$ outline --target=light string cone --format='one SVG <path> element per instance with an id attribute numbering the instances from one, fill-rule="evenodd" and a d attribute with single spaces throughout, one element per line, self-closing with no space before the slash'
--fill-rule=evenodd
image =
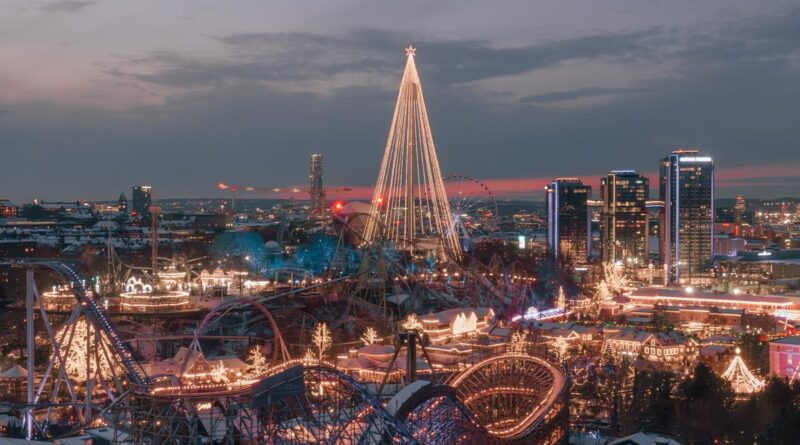
<path id="1" fill-rule="evenodd" d="M 372 199 L 370 213 L 373 217 L 367 221 L 365 229 L 365 240 L 371 243 L 381 238 L 393 243 L 401 250 L 433 250 L 424 243 L 435 243 L 435 248 L 441 257 L 456 260 L 461 257 L 461 249 L 438 160 L 429 122 L 419 77 L 415 63 L 415 49 L 410 47 L 406 49 L 407 60 L 379 174 Z"/>

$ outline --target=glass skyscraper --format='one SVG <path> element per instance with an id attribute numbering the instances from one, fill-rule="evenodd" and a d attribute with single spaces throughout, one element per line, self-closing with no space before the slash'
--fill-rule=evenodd
<path id="1" fill-rule="evenodd" d="M 587 201 L 591 198 L 591 186 L 584 185 L 580 179 L 574 178 L 558 178 L 546 187 L 547 197 L 548 239 L 548 252 L 557 258 L 567 259 L 579 263 L 585 263 L 591 250 L 591 233 L 590 214 Z"/>
<path id="2" fill-rule="evenodd" d="M 668 284 L 692 283 L 709 276 L 711 269 L 713 257 L 714 183 L 714 164 L 712 158 L 702 154 L 696 150 L 676 150 L 660 162 L 660 196 L 664 203 L 664 211 L 662 216 L 660 257 Z"/>
<path id="3" fill-rule="evenodd" d="M 648 233 L 648 219 L 646 202 L 649 198 L 649 179 L 632 170 L 616 170 L 610 172 L 600 181 L 601 187 L 600 193 L 603 206 L 601 225 L 602 254 L 604 262 L 621 262 L 626 266 L 642 266 L 648 263 L 647 237 Z"/>

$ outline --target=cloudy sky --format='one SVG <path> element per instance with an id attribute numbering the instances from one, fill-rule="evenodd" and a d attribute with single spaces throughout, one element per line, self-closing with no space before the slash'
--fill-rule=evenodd
<path id="1" fill-rule="evenodd" d="M 705 0 L 470 1 L 458 0 L 383 2 L 371 0 L 301 1 L 3 0 L 0 4 L 0 195 L 22 202 L 32 199 L 109 199 L 139 183 L 152 184 L 159 198 L 226 196 L 214 188 L 217 182 L 273 186 L 305 184 L 310 153 L 324 153 L 327 183 L 368 188 L 375 182 L 404 61 L 403 47 L 414 44 L 443 173 L 463 173 L 483 180 L 498 192 L 540 197 L 543 181 L 558 176 L 582 176 L 593 182 L 606 170 L 628 168 L 655 174 L 658 159 L 676 147 L 698 147 L 716 158 L 719 197 L 743 193 L 751 197 L 800 196 L 800 1 Z"/>

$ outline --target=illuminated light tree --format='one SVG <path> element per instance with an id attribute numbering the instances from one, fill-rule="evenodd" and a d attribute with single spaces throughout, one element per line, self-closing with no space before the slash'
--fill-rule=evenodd
<path id="1" fill-rule="evenodd" d="M 603 265 L 604 273 L 604 281 L 609 290 L 612 295 L 619 295 L 626 291 L 630 288 L 630 280 L 624 275 L 624 271 L 622 267 L 610 262 Z"/>
<path id="2" fill-rule="evenodd" d="M 364 333 L 360 338 L 360 339 L 365 346 L 368 346 L 376 343 L 380 338 L 376 330 L 372 327 L 368 327 Z"/>
<path id="3" fill-rule="evenodd" d="M 263 374 L 268 368 L 268 364 L 266 358 L 261 350 L 261 347 L 256 347 L 251 350 L 249 356 L 248 355 L 249 369 L 248 374 L 252 376 L 259 376 Z"/>
<path id="4" fill-rule="evenodd" d="M 608 285 L 604 279 L 597 286 L 596 290 L 591 299 L 591 312 L 595 315 L 599 314 L 601 305 L 605 302 L 614 297 Z"/>
<path id="5" fill-rule="evenodd" d="M 721 377 L 730 382 L 735 392 L 742 394 L 748 394 L 759 391 L 765 386 L 764 381 L 756 377 L 750 371 L 740 356 L 741 350 L 737 347 L 735 356 Z"/>
<path id="6" fill-rule="evenodd" d="M 555 339 L 553 343 L 553 349 L 557 356 L 560 361 L 564 361 L 568 356 L 568 351 L 569 345 L 567 339 L 564 337 L 560 336 Z"/>
<path id="7" fill-rule="evenodd" d="M 62 326 L 56 333 L 55 337 L 60 346 L 65 362 L 65 371 L 70 378 L 78 382 L 84 382 L 89 378 L 93 378 L 99 374 L 102 378 L 107 379 L 119 374 L 123 371 L 119 366 L 109 362 L 108 358 L 112 353 L 106 354 L 102 350 L 111 351 L 110 341 L 102 331 L 98 333 L 92 325 L 87 323 L 86 319 L 82 317 L 73 324 Z M 51 356 L 51 360 L 59 367 L 55 356 Z M 103 344 L 98 344 L 98 337 Z"/>
<path id="8" fill-rule="evenodd" d="M 332 346 L 332 339 L 330 331 L 326 323 L 320 323 L 316 325 L 315 330 L 312 336 L 313 351 L 310 347 L 308 352 L 311 352 L 311 357 L 318 362 L 322 362 L 325 361 L 328 352 Z"/>
<path id="9" fill-rule="evenodd" d="M 416 314 L 411 313 L 407 318 L 402 325 L 403 328 L 408 331 L 414 330 L 421 331 L 423 330 L 423 325 L 419 320 Z"/>
<path id="10" fill-rule="evenodd" d="M 220 361 L 212 367 L 209 373 L 213 382 L 218 383 L 228 383 L 229 379 L 227 375 L 227 368 L 224 362 Z"/>
<path id="11" fill-rule="evenodd" d="M 597 285 L 596 297 L 599 302 L 603 302 L 611 299 L 614 295 L 609 285 L 606 281 L 602 281 Z"/>
<path id="12" fill-rule="evenodd" d="M 558 292 L 556 300 L 556 306 L 557 308 L 562 310 L 566 310 L 566 297 L 563 288 L 563 286 L 560 286 Z"/>
<path id="13" fill-rule="evenodd" d="M 381 166 L 371 202 L 370 213 L 373 217 L 367 220 L 363 236 L 369 244 L 383 238 L 402 249 L 413 250 L 417 242 L 423 240 L 438 240 L 437 250 L 443 256 L 459 260 L 462 254 L 458 236 L 440 168 L 427 113 L 420 80 L 415 63 L 415 49 L 410 47 L 406 49 L 407 61 L 400 87 Z"/>
<path id="14" fill-rule="evenodd" d="M 526 343 L 525 336 L 522 332 L 518 332 L 513 333 L 510 339 L 509 346 L 509 352 L 516 354 L 526 354 Z"/>

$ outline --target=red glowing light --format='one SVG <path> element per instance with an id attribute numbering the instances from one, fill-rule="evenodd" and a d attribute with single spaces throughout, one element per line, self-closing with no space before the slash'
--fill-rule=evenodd
<path id="1" fill-rule="evenodd" d="M 332 210 L 336 213 L 340 212 L 344 207 L 344 202 L 340 201 L 335 201 L 332 206 Z"/>

